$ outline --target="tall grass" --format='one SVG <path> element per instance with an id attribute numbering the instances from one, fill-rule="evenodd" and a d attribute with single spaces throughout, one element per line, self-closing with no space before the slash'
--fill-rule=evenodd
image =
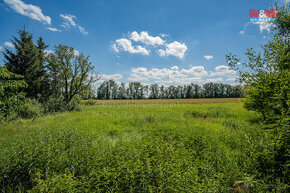
<path id="1" fill-rule="evenodd" d="M 253 155 L 257 149 L 262 152 L 269 143 L 267 133 L 261 131 L 257 115 L 254 113 L 245 111 L 239 102 L 225 103 L 172 104 L 99 105 L 86 106 L 82 112 L 72 112 L 47 116 L 32 120 L 17 120 L 13 122 L 4 124 L 0 130 L 0 186 L 2 191 L 61 192 L 231 192 L 235 190 L 258 192 L 267 190 L 262 181 L 257 180 L 256 160 Z"/>

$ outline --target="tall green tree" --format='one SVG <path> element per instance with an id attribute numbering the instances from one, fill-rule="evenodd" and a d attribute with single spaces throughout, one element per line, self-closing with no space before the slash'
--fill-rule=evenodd
<path id="1" fill-rule="evenodd" d="M 33 35 L 23 30 L 18 31 L 19 37 L 13 37 L 12 42 L 15 48 L 11 50 L 5 49 L 3 53 L 5 61 L 5 66 L 9 71 L 23 76 L 25 81 L 29 85 L 23 90 L 27 93 L 27 97 L 34 98 L 39 98 L 45 93 L 42 91 L 46 90 L 42 87 L 47 84 L 44 81 L 44 77 L 46 72 L 44 62 L 45 59 L 43 53 L 46 46 L 42 40 L 43 39 L 39 39 L 37 47 L 33 42 Z"/>
<path id="2" fill-rule="evenodd" d="M 49 46 L 45 44 L 42 37 L 40 37 L 37 41 L 37 48 L 38 54 L 39 66 L 41 66 L 39 73 L 41 75 L 38 81 L 39 81 L 40 91 L 41 97 L 40 99 L 42 102 L 46 100 L 51 94 L 49 87 L 49 76 L 47 68 L 47 62 L 46 51 L 45 53 L 47 47 Z"/>
<path id="3" fill-rule="evenodd" d="M 50 71 L 52 85 L 51 90 L 52 88 L 52 93 L 55 93 L 55 97 L 64 96 L 64 102 L 68 103 L 72 100 L 74 96 L 78 95 L 82 95 L 83 93 L 88 91 L 94 82 L 99 79 L 99 76 L 93 72 L 94 68 L 89 60 L 89 56 L 84 56 L 84 54 L 76 55 L 73 48 L 65 45 L 61 45 L 55 46 L 55 52 L 48 55 L 48 67 Z"/>
<path id="4" fill-rule="evenodd" d="M 229 65 L 235 70 L 239 71 L 239 81 L 244 84 L 245 106 L 247 109 L 255 111 L 261 114 L 268 128 L 272 128 L 273 138 L 272 148 L 267 155 L 256 155 L 259 165 L 258 169 L 265 175 L 273 176 L 289 186 L 289 177 L 290 133 L 289 129 L 290 117 L 289 109 L 290 105 L 290 88 L 289 84 L 290 76 L 290 53 L 289 40 L 290 20 L 289 5 L 286 4 L 280 7 L 276 6 L 277 14 L 270 40 L 266 44 L 262 46 L 262 51 L 256 51 L 251 48 L 247 50 L 245 54 L 247 59 L 244 61 L 240 60 L 236 55 L 230 54 L 226 56 Z M 261 158 L 266 156 L 266 159 Z"/>
<path id="5" fill-rule="evenodd" d="M 159 95 L 159 86 L 156 84 L 151 84 L 149 89 L 150 91 L 150 93 L 149 98 L 153 99 L 157 99 Z"/>
<path id="6" fill-rule="evenodd" d="M 118 98 L 121 99 L 126 99 L 127 98 L 126 93 L 125 83 L 123 81 L 118 89 Z"/>
<path id="7" fill-rule="evenodd" d="M 290 15 L 288 11 L 289 6 L 278 8 L 277 19 L 275 23 L 275 27 L 272 32 L 272 38 L 266 45 L 262 46 L 262 51 L 258 52 L 251 48 L 247 50 L 245 54 L 247 58 L 245 61 L 241 61 L 236 55 L 230 54 L 226 56 L 229 65 L 239 73 L 239 81 L 244 84 L 245 102 L 245 106 L 247 109 L 259 112 L 263 117 L 265 121 L 274 122 L 279 125 L 289 124 L 290 90 L 289 84 L 290 76 L 290 62 L 289 31 Z"/>

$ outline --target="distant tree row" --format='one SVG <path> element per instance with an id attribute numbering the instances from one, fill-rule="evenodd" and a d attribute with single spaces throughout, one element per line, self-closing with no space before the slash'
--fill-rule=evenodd
<path id="1" fill-rule="evenodd" d="M 121 83 L 119 86 L 114 80 L 107 80 L 100 85 L 97 90 L 97 98 L 100 99 L 143 99 L 147 98 L 152 99 L 170 99 L 193 98 L 227 98 L 242 97 L 242 87 L 239 85 L 234 86 L 226 84 L 207 83 L 201 86 L 197 84 L 192 84 L 180 86 L 170 86 L 168 87 L 163 85 L 159 86 L 158 84 L 144 85 L 139 82 L 130 82 L 127 87 L 125 83 Z"/>

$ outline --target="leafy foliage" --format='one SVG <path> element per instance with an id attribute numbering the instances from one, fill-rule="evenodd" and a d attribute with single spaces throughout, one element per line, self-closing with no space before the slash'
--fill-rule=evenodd
<path id="1" fill-rule="evenodd" d="M 225 98 L 242 97 L 242 89 L 240 85 L 233 86 L 228 84 L 207 83 L 202 86 L 193 83 L 188 85 L 180 86 L 172 86 L 166 87 L 163 85 L 159 86 L 158 84 L 144 85 L 139 82 L 130 82 L 126 88 L 125 83 L 121 83 L 120 87 L 114 80 L 107 80 L 100 85 L 97 90 L 97 98 L 100 99 L 143 99 L 147 98 L 152 99 L 170 99 L 193 98 Z"/>
<path id="2" fill-rule="evenodd" d="M 290 75 L 290 61 L 289 32 L 289 28 L 284 30 L 290 21 L 290 15 L 287 10 L 288 6 L 276 9 L 279 9 L 277 19 L 275 23 L 277 32 L 274 31 L 273 37 L 266 45 L 262 46 L 263 52 L 255 52 L 252 48 L 247 50 L 245 54 L 247 56 L 247 60 L 242 62 L 236 55 L 228 54 L 227 57 L 228 64 L 233 68 L 239 72 L 239 81 L 245 85 L 245 106 L 247 109 L 256 111 L 261 113 L 264 119 L 272 123 L 274 122 L 278 125 L 282 125 L 286 124 L 289 125 L 290 89 L 289 85 Z"/>
<path id="3" fill-rule="evenodd" d="M 60 98 L 50 97 L 43 105 L 44 109 L 44 113 L 48 114 L 49 113 L 63 112 L 68 111 L 72 111 L 77 110 L 75 111 L 80 111 L 81 109 L 80 103 L 81 103 L 80 99 L 76 96 L 68 103 L 66 103 L 63 97 L 63 96 L 58 97 Z"/>
<path id="4" fill-rule="evenodd" d="M 43 115 L 43 108 L 42 104 L 35 100 L 36 99 L 31 99 L 27 98 L 24 101 L 23 106 L 19 109 L 17 113 L 19 117 L 23 118 L 27 118 L 27 119 L 31 118 L 35 118 L 39 117 Z"/>
<path id="5" fill-rule="evenodd" d="M 47 46 L 43 42 L 41 37 L 38 41 L 38 45 L 37 46 L 33 43 L 33 39 L 32 35 L 24 30 L 20 30 L 18 33 L 20 38 L 14 37 L 12 41 L 16 51 L 6 49 L 3 53 L 5 60 L 5 65 L 9 71 L 23 76 L 25 81 L 28 85 L 24 90 L 27 97 L 34 98 L 46 97 L 48 94 L 46 93 L 48 90 L 46 86 L 48 82 L 47 81 L 45 66 L 45 61 L 44 50 Z"/>
<path id="6" fill-rule="evenodd" d="M 5 118 L 6 119 L 13 118 L 13 116 L 16 116 L 16 112 L 18 112 L 22 107 L 22 102 L 25 96 L 24 92 L 21 91 L 27 86 L 27 85 L 23 79 L 23 77 L 19 75 L 10 72 L 4 67 L 0 67 L 0 120 Z"/>
<path id="7" fill-rule="evenodd" d="M 290 76 L 290 63 L 289 30 L 290 16 L 288 4 L 278 7 L 276 3 L 277 16 L 271 38 L 266 45 L 262 46 L 262 52 L 257 52 L 252 49 L 248 49 L 246 53 L 247 60 L 242 61 L 233 54 L 227 54 L 227 60 L 230 66 L 239 72 L 239 81 L 244 84 L 245 102 L 245 107 L 249 110 L 257 111 L 261 114 L 266 124 L 266 128 L 272 128 L 272 145 L 268 147 L 271 150 L 264 154 L 257 152 L 257 158 L 259 164 L 257 167 L 261 172 L 261 174 L 268 176 L 269 179 L 274 180 L 278 179 L 285 182 L 285 184 L 289 184 L 289 175 L 290 135 L 289 129 L 290 117 L 290 88 L 289 84 Z"/>
<path id="8" fill-rule="evenodd" d="M 81 95 L 89 90 L 92 84 L 98 79 L 98 75 L 93 73 L 93 66 L 89 61 L 89 57 L 82 54 L 76 56 L 73 48 L 63 45 L 55 46 L 55 52 L 50 54 L 48 57 L 48 68 L 49 68 L 52 81 L 52 92 L 54 97 L 57 98 L 63 96 L 65 104 L 69 104 L 72 99 L 77 95 Z"/>

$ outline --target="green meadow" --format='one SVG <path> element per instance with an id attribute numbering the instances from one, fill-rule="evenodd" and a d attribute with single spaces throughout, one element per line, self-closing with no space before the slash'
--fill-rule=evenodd
<path id="1" fill-rule="evenodd" d="M 255 192 L 265 192 L 262 182 L 255 179 L 262 176 L 256 168 L 258 163 L 255 154 L 264 152 L 270 142 L 266 131 L 261 128 L 260 120 L 256 113 L 244 110 L 242 102 L 221 102 L 217 101 L 206 103 L 197 103 L 133 104 L 97 104 L 89 106 L 83 106 L 83 111 L 61 113 L 28 120 L 19 119 L 8 123 L 2 123 L 0 131 L 0 185 L 2 192 L 26 191 L 35 192 L 234 192 L 250 191 Z"/>

